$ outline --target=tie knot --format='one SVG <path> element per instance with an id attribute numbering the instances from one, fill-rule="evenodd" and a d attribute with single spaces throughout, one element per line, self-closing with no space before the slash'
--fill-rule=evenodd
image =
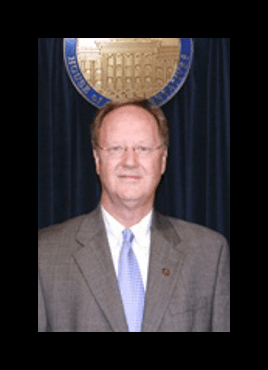
<path id="1" fill-rule="evenodd" d="M 130 243 L 132 243 L 134 236 L 134 235 L 130 229 L 125 229 L 123 232 L 123 242 Z"/>

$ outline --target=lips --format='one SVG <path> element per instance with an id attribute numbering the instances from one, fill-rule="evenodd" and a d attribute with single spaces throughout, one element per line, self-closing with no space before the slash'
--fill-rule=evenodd
<path id="1" fill-rule="evenodd" d="M 142 178 L 139 176 L 134 176 L 126 175 L 122 175 L 118 177 L 121 177 L 119 178 L 126 179 L 131 179 L 138 180 Z"/>

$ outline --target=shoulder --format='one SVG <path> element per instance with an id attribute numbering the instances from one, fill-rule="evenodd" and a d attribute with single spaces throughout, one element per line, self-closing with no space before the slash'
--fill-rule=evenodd
<path id="1" fill-rule="evenodd" d="M 226 271 L 229 271 L 230 261 L 230 251 L 228 243 L 225 237 L 219 233 L 208 228 L 194 223 L 188 222 L 167 216 L 166 221 L 170 224 L 180 240 L 176 247 L 183 251 L 185 255 L 186 266 L 189 266 L 190 270 L 197 271 L 201 271 L 207 275 L 212 274 L 220 268 Z"/>
<path id="2" fill-rule="evenodd" d="M 81 217 L 74 218 L 62 223 L 47 227 L 42 229 L 38 231 L 38 260 L 39 266 L 52 266 L 56 264 L 64 255 L 68 260 L 77 247 L 77 243 L 75 241 L 75 237 L 82 223 L 85 216 L 79 216 Z"/>
<path id="3" fill-rule="evenodd" d="M 174 218 L 170 217 L 168 217 L 169 221 L 171 222 L 173 226 L 181 236 L 184 240 L 197 240 L 201 242 L 216 244 L 220 243 L 226 243 L 226 240 L 224 236 L 217 232 L 204 226 L 194 223 L 188 222 Z"/>
<path id="4" fill-rule="evenodd" d="M 221 253 L 222 249 L 229 251 L 228 243 L 225 237 L 219 233 L 204 226 L 175 218 L 171 217 L 165 216 L 158 214 L 158 219 L 161 224 L 166 228 L 171 235 L 177 235 L 178 238 L 183 244 L 188 251 L 199 254 L 216 254 Z"/>
<path id="5" fill-rule="evenodd" d="M 98 208 L 92 212 L 69 220 L 62 223 L 47 227 L 39 230 L 38 233 L 38 248 L 39 258 L 43 255 L 49 255 L 51 256 L 57 254 L 69 254 L 79 247 L 76 239 L 81 229 L 86 228 L 88 232 L 92 233 L 95 225 L 94 221 L 97 217 L 99 213 Z"/>
<path id="6" fill-rule="evenodd" d="M 39 245 L 42 244 L 51 243 L 55 243 L 59 242 L 62 238 L 66 237 L 70 237 L 70 235 L 74 235 L 76 233 L 80 226 L 86 216 L 87 215 L 83 215 L 69 220 L 59 224 L 54 225 L 38 230 L 38 241 Z"/>

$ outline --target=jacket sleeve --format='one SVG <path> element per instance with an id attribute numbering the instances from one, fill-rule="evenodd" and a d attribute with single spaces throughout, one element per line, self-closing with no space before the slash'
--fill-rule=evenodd
<path id="1" fill-rule="evenodd" d="M 47 332 L 47 321 L 45 305 L 43 294 L 43 293 L 39 276 L 39 272 L 38 275 L 38 332 Z"/>
<path id="2" fill-rule="evenodd" d="M 229 247 L 226 241 L 224 241 L 221 251 L 218 264 L 218 270 L 216 282 L 215 286 L 214 299 L 213 313 L 212 322 L 212 332 L 230 332 L 230 264 Z"/>

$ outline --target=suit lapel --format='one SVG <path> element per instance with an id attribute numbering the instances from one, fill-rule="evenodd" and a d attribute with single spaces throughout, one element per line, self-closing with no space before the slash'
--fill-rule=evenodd
<path id="1" fill-rule="evenodd" d="M 125 319 L 123 307 L 121 302 L 121 298 L 117 283 L 117 279 L 115 274 L 104 225 L 102 218 L 100 209 L 99 208 L 87 217 L 84 221 L 77 235 L 77 240 L 83 247 L 74 256 L 89 287 L 102 309 L 110 324 L 115 332 L 127 332 L 127 325 Z"/>
<path id="2" fill-rule="evenodd" d="M 146 301 L 143 324 L 143 332 L 155 332 L 160 325 L 171 298 L 183 263 L 185 252 L 179 237 L 170 221 L 165 217 L 157 213 L 155 213 L 152 229 L 151 251 Z"/>

